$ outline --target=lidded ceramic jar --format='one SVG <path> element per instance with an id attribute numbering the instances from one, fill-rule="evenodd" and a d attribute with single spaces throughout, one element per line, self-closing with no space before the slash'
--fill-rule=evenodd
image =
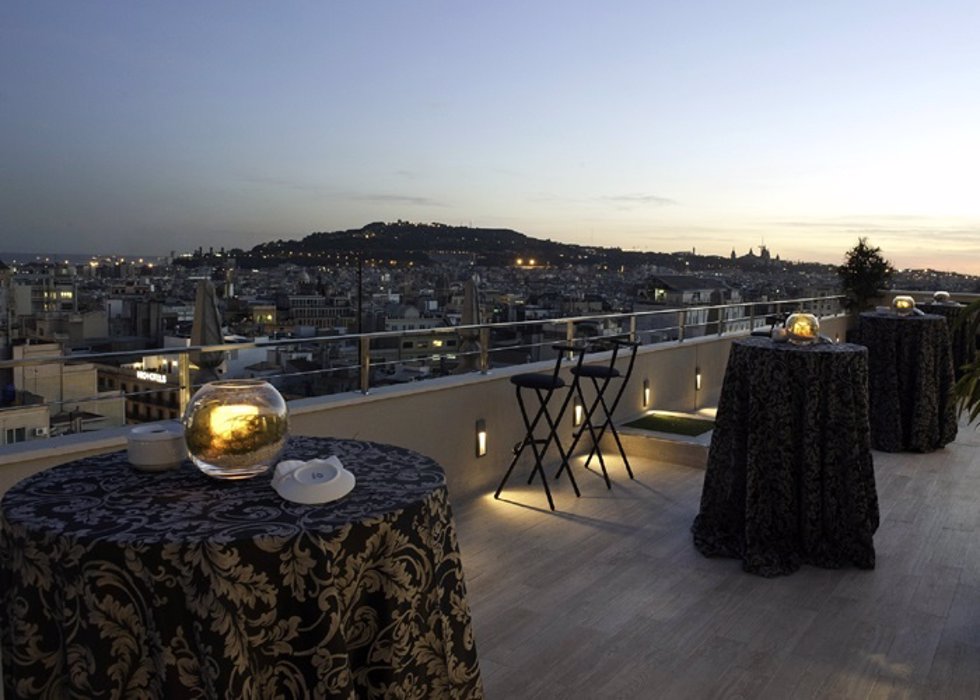
<path id="1" fill-rule="evenodd" d="M 178 422 L 147 423 L 133 428 L 127 436 L 127 456 L 129 461 L 137 470 L 154 472 L 175 468 L 180 465 L 186 456 L 186 451 L 183 427 Z"/>

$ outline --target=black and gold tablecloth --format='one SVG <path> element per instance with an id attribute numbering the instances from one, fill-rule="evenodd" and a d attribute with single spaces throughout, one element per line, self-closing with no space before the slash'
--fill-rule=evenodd
<path id="1" fill-rule="evenodd" d="M 949 330 L 954 374 L 958 380 L 963 374 L 961 368 L 975 360 L 977 351 L 976 336 L 970 323 L 960 323 L 968 306 L 950 301 L 949 303 L 928 303 L 918 306 L 922 311 L 928 314 L 940 315 L 946 318 L 948 330 Z"/>
<path id="2" fill-rule="evenodd" d="M 792 573 L 805 563 L 833 569 L 852 565 L 862 568 L 875 567 L 873 536 L 880 522 L 868 422 L 868 369 L 866 348 L 857 345 L 826 343 L 802 346 L 774 342 L 768 338 L 750 337 L 733 342 L 721 391 L 698 515 L 692 527 L 695 546 L 703 555 L 742 558 L 744 571 L 770 577 Z"/>
<path id="3" fill-rule="evenodd" d="M 177 470 L 149 475 L 130 468 L 124 452 L 77 461 L 36 474 L 15 485 L 3 498 L 0 522 L 0 618 L 5 696 L 64 698 L 479 698 L 483 694 L 454 525 L 442 468 L 428 458 L 401 448 L 357 441 L 293 437 L 283 458 L 306 459 L 336 455 L 357 478 L 355 489 L 340 501 L 313 507 L 284 501 L 270 488 L 271 473 L 247 481 L 227 482 L 208 478 L 187 462 Z"/>
<path id="4" fill-rule="evenodd" d="M 953 394 L 954 376 L 950 337 L 944 316 L 930 314 L 901 316 L 891 312 L 864 312 L 859 317 L 858 342 L 868 347 L 872 448 L 886 452 L 909 451 L 928 452 L 942 447 L 955 439 L 957 432 L 957 419 Z"/>

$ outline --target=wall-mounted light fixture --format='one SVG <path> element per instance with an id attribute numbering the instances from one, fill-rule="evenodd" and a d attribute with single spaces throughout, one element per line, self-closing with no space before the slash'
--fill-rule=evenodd
<path id="1" fill-rule="evenodd" d="M 644 408 L 649 407 L 651 399 L 651 390 L 650 383 L 649 379 L 644 379 L 642 387 L 642 404 Z"/>
<path id="2" fill-rule="evenodd" d="M 475 445 L 477 458 L 487 455 L 487 433 L 485 421 L 482 419 L 476 420 L 476 440 Z"/>
<path id="3" fill-rule="evenodd" d="M 576 396 L 573 407 L 573 426 L 578 427 L 582 425 L 584 421 L 584 407 L 580 399 Z"/>
<path id="4" fill-rule="evenodd" d="M 696 367 L 695 378 L 695 387 L 696 391 L 700 391 L 702 387 L 702 376 L 701 372 L 700 367 Z"/>

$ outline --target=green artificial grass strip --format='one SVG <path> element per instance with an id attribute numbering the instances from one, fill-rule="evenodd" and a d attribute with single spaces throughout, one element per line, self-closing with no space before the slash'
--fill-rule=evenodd
<path id="1" fill-rule="evenodd" d="M 652 431 L 690 436 L 698 436 L 714 428 L 714 422 L 709 420 L 679 416 L 656 414 L 648 414 L 625 425 L 629 427 Z"/>

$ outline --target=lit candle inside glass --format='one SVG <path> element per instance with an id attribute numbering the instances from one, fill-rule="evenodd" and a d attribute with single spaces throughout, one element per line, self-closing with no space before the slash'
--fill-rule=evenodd
<path id="1" fill-rule="evenodd" d="M 229 440 L 247 433 L 252 425 L 251 420 L 260 413 L 258 407 L 250 405 L 223 405 L 214 407 L 210 414 L 210 429 L 213 437 L 222 440 Z"/>

